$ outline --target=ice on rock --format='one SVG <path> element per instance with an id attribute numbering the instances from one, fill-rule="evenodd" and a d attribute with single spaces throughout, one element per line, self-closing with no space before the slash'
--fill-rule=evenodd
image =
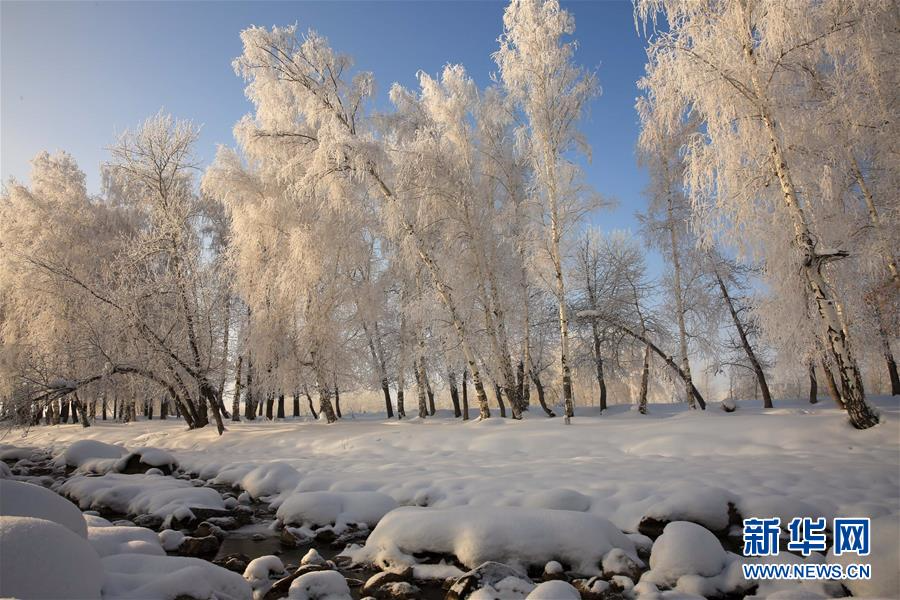
<path id="1" fill-rule="evenodd" d="M 338 571 L 318 571 L 304 574 L 294 580 L 289 589 L 288 598 L 292 600 L 352 600 L 350 590 L 345 578 Z"/>
<path id="2" fill-rule="evenodd" d="M 602 557 L 613 548 L 620 548 L 637 561 L 633 542 L 606 519 L 587 513 L 546 509 L 532 509 L 509 507 L 462 507 L 445 509 L 404 507 L 388 513 L 368 538 L 364 547 L 353 555 L 356 562 L 371 562 L 381 566 L 412 565 L 417 562 L 413 555 L 424 552 L 454 556 L 470 569 L 490 560 L 519 567 L 542 566 L 552 559 L 568 563 L 574 571 L 585 574 L 599 574 Z"/>
<path id="3" fill-rule="evenodd" d="M 653 546 L 650 558 L 650 571 L 643 576 L 649 581 L 673 586 L 683 575 L 696 575 L 711 577 L 720 574 L 726 566 L 727 556 L 718 539 L 707 529 L 693 522 L 676 521 L 668 524 Z"/>
<path id="4" fill-rule="evenodd" d="M 0 479 L 0 515 L 7 516 L 33 517 L 53 521 L 62 525 L 81 537 L 86 538 L 88 531 L 85 519 L 80 510 L 72 503 L 55 493 L 41 486 L 8 479 Z"/>
<path id="5" fill-rule="evenodd" d="M 581 595 L 575 587 L 564 581 L 557 580 L 542 583 L 536 586 L 527 596 L 527 600 L 581 600 Z"/>
<path id="6" fill-rule="evenodd" d="M 0 545 L 2 556 L 0 563 L 0 598 L 60 598 L 99 599 L 104 578 L 100 559 L 88 540 L 59 523 L 39 518 L 16 516 L 0 516 Z"/>

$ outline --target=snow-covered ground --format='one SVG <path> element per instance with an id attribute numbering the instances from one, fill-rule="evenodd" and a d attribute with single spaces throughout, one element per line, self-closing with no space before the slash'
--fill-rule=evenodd
<path id="1" fill-rule="evenodd" d="M 896 595 L 900 538 L 900 411 L 896 399 L 875 399 L 884 421 L 866 432 L 852 429 L 843 414 L 825 404 L 779 403 L 779 409 L 763 410 L 743 401 L 733 414 L 719 410 L 687 411 L 683 406 L 651 405 L 649 415 L 641 415 L 627 407 L 614 407 L 603 415 L 583 409 L 568 427 L 561 418 L 545 419 L 534 410 L 523 422 L 502 419 L 462 422 L 443 413 L 426 420 L 386 421 L 376 416 L 356 416 L 331 425 L 300 420 L 231 423 L 220 438 L 213 428 L 187 432 L 180 421 L 142 421 L 126 425 L 98 422 L 87 430 L 76 424 L 9 433 L 0 443 L 62 451 L 77 440 L 91 439 L 132 448 L 144 446 L 167 449 L 183 468 L 220 483 L 238 484 L 253 496 L 271 500 L 285 523 L 321 525 L 313 498 L 328 498 L 327 521 L 374 523 L 397 504 L 443 509 L 455 519 L 467 511 L 480 516 L 483 529 L 520 528 L 525 532 L 542 508 L 585 513 L 586 521 L 560 519 L 557 527 L 603 531 L 615 547 L 632 553 L 631 541 L 605 529 L 606 518 L 622 531 L 635 533 L 642 518 L 694 521 L 716 532 L 728 529 L 730 502 L 742 516 L 778 516 L 873 517 L 882 530 L 874 532 L 883 556 L 872 556 L 874 581 L 855 586 L 857 595 Z M 464 563 L 467 551 L 475 562 L 498 559 L 483 547 L 462 548 L 441 519 L 415 516 L 429 512 L 401 508 L 384 520 L 384 529 L 373 534 L 365 550 L 373 560 L 387 552 L 395 558 L 411 551 L 455 552 Z M 409 539 L 418 526 L 424 539 L 420 548 L 391 548 L 388 527 Z M 572 546 L 549 551 L 574 552 L 594 565 L 609 548 L 600 540 L 595 556 L 585 556 L 577 546 L 585 541 L 571 534 Z M 531 527 L 537 540 L 552 545 L 540 526 Z M 514 511 L 478 510 L 484 507 L 522 507 Z M 515 557 L 497 550 L 512 565 Z M 355 492 L 381 492 L 357 497 Z M 572 565 L 578 558 L 562 556 Z M 521 542 L 511 533 L 510 544 Z"/>

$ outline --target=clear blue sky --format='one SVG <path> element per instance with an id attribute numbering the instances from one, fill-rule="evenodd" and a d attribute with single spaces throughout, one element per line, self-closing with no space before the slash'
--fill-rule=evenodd
<path id="1" fill-rule="evenodd" d="M 378 82 L 379 104 L 384 104 L 392 82 L 414 87 L 418 69 L 436 75 L 447 62 L 462 63 L 479 84 L 486 84 L 495 67 L 490 57 L 502 28 L 503 2 L 388 2 L 26 2 L 0 1 L 0 169 L 4 182 L 11 176 L 27 182 L 30 159 L 41 150 L 67 150 L 87 174 L 89 191 L 99 192 L 99 164 L 107 158 L 105 149 L 122 129 L 132 127 L 161 108 L 203 125 L 197 155 L 206 164 L 219 144 L 233 145 L 232 127 L 251 107 L 244 97 L 242 81 L 233 73 L 231 62 L 241 51 L 239 31 L 252 24 L 270 26 L 299 22 L 301 28 L 311 27 L 328 37 L 333 47 L 354 57 L 359 68 L 373 71 Z M 635 30 L 630 1 L 563 2 L 576 17 L 577 61 L 597 70 L 604 93 L 594 101 L 583 128 L 593 149 L 593 163 L 587 167 L 588 180 L 600 193 L 619 199 L 619 206 L 591 217 L 602 229 L 637 228 L 632 214 L 646 205 L 641 193 L 647 177 L 636 167 L 634 150 L 638 129 L 634 103 L 645 60 L 644 43 Z"/>

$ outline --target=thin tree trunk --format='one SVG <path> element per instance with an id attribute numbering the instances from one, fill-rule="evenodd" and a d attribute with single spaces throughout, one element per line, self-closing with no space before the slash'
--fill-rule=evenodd
<path id="1" fill-rule="evenodd" d="M 605 381 L 600 338 L 596 321 L 592 321 L 592 332 L 596 374 L 600 395 L 600 406 L 601 412 L 607 410 L 607 389 Z"/>
<path id="2" fill-rule="evenodd" d="M 75 417 L 76 411 L 80 416 L 80 421 L 83 428 L 90 427 L 90 422 L 88 418 L 87 411 L 85 406 L 80 399 L 77 392 L 73 392 L 74 397 L 72 410 L 73 424 L 75 421 Z"/>
<path id="3" fill-rule="evenodd" d="M 285 419 L 285 396 L 282 391 L 278 396 L 277 410 L 276 417 L 279 419 Z"/>
<path id="4" fill-rule="evenodd" d="M 300 393 L 298 389 L 295 389 L 292 396 L 292 416 L 297 419 L 300 415 Z"/>
<path id="5" fill-rule="evenodd" d="M 458 393 L 456 376 L 453 370 L 451 369 L 448 374 L 448 385 L 452 403 L 454 412 L 454 417 L 459 418 L 462 414 L 460 407 L 459 391 Z"/>
<path id="6" fill-rule="evenodd" d="M 167 420 L 168 416 L 168 412 L 169 400 L 168 396 L 161 397 L 160 406 L 160 420 Z"/>
<path id="7" fill-rule="evenodd" d="M 255 400 L 255 392 L 253 384 L 253 369 L 252 358 L 248 352 L 247 364 L 246 387 L 244 414 L 245 420 L 255 420 L 256 413 Z"/>
<path id="8" fill-rule="evenodd" d="M 464 368 L 462 376 L 462 406 L 463 420 L 469 420 L 468 388 L 468 381 L 467 383 L 468 373 Z"/>
<path id="9" fill-rule="evenodd" d="M 267 420 L 271 421 L 274 417 L 274 409 L 275 397 L 274 392 L 268 391 L 266 395 L 266 400 L 265 415 Z"/>
<path id="10" fill-rule="evenodd" d="M 693 394 L 694 387 L 689 363 L 686 328 L 684 316 L 685 312 L 682 293 L 680 263 L 677 245 L 677 237 L 674 220 L 674 208 L 670 192 L 667 199 L 668 227 L 670 234 L 675 292 L 677 320 L 679 331 L 679 346 L 684 377 L 685 391 L 689 408 L 696 408 L 696 401 Z"/>
<path id="11" fill-rule="evenodd" d="M 718 272 L 714 270 L 714 274 L 722 295 L 730 314 L 741 341 L 742 346 L 754 371 L 757 381 L 763 397 L 764 408 L 773 408 L 773 404 L 770 392 L 765 375 L 746 334 L 745 328 L 738 315 L 726 286 L 723 281 Z"/>
<path id="12" fill-rule="evenodd" d="M 240 422 L 240 404 L 242 388 L 242 377 L 243 355 L 238 355 L 235 371 L 235 380 L 232 404 L 231 418 L 233 422 Z"/>
<path id="13" fill-rule="evenodd" d="M 108 416 L 107 413 L 107 397 L 105 392 L 102 397 L 101 412 L 101 420 L 106 421 Z"/>
<path id="14" fill-rule="evenodd" d="M 399 386 L 397 394 L 397 413 L 398 421 L 406 417 L 404 402 L 404 389 Z"/>
<path id="15" fill-rule="evenodd" d="M 434 416 L 436 412 L 435 401 L 435 396 L 428 376 L 424 358 L 420 358 L 420 362 L 425 389 L 428 400 L 428 410 L 429 416 Z"/>
<path id="16" fill-rule="evenodd" d="M 224 389 L 227 376 L 228 357 L 230 332 L 230 322 L 231 298 L 230 294 L 226 294 L 224 305 L 224 311 L 225 319 L 223 337 L 223 354 L 222 371 L 216 395 L 220 400 L 220 409 L 224 418 L 232 418 L 226 409 L 223 402 Z"/>
<path id="17" fill-rule="evenodd" d="M 428 415 L 425 390 L 422 371 L 420 362 L 413 359 L 413 370 L 416 387 L 416 394 L 418 402 L 418 415 L 420 419 L 425 419 Z"/>
<path id="18" fill-rule="evenodd" d="M 70 403 L 70 408 L 69 408 L 71 419 L 71 423 L 74 424 L 78 422 L 78 416 L 79 410 L 78 403 L 73 399 Z"/>
<path id="19" fill-rule="evenodd" d="M 809 404 L 815 404 L 818 402 L 817 395 L 817 391 L 818 387 L 817 382 L 814 363 L 811 361 L 808 366 L 809 386 Z"/>
<path id="20" fill-rule="evenodd" d="M 548 417 L 556 417 L 555 413 L 547 406 L 545 396 L 545 391 L 540 378 L 536 370 L 531 370 L 531 378 L 537 392 L 539 404 Z"/>
<path id="21" fill-rule="evenodd" d="M 367 337 L 367 341 L 374 366 L 379 369 L 381 386 L 385 401 L 386 414 L 388 419 L 392 419 L 394 415 L 390 394 L 389 381 L 388 381 L 386 365 L 383 354 L 380 350 L 381 344 L 380 336 L 378 342 L 379 349 L 376 349 L 376 344 L 365 323 L 363 323 L 363 330 Z M 375 334 L 379 335 L 377 321 L 374 325 Z"/>
<path id="22" fill-rule="evenodd" d="M 494 388 L 496 399 L 499 407 L 500 413 L 501 418 L 507 418 L 506 408 L 503 399 L 502 395 L 502 391 L 500 385 L 495 383 Z"/>
<path id="23" fill-rule="evenodd" d="M 890 346 L 890 339 L 887 332 L 877 298 L 873 298 L 870 303 L 873 309 L 874 314 L 878 329 L 880 341 L 882 348 L 882 353 L 885 359 L 891 384 L 891 393 L 893 396 L 900 395 L 900 375 L 898 375 L 898 368 Z"/>
<path id="24" fill-rule="evenodd" d="M 879 215 L 870 189 L 866 182 L 855 156 L 851 155 L 852 169 L 853 174 L 863 195 L 871 221 L 876 231 L 876 235 L 881 236 L 881 224 Z M 896 286 L 900 286 L 900 271 L 898 271 L 897 261 L 890 248 L 882 242 L 880 248 L 892 280 Z"/>
<path id="25" fill-rule="evenodd" d="M 311 395 L 306 387 L 304 385 L 304 392 L 308 402 L 308 408 L 313 419 L 316 420 L 319 418 L 315 410 L 313 400 Z"/>

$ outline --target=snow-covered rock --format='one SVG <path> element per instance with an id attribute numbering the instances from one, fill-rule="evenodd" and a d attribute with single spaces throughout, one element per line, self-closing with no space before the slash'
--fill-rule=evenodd
<path id="1" fill-rule="evenodd" d="M 100 559 L 92 546 L 85 538 L 56 522 L 31 517 L 11 516 L 0 516 L 0 598 L 42 598 L 49 599 L 72 598 L 85 599 L 100 598 L 104 577 Z"/>
<path id="2" fill-rule="evenodd" d="M 38 518 L 56 522 L 66 527 L 81 537 L 86 538 L 88 532 L 84 517 L 79 509 L 71 502 L 44 487 L 23 482 L 6 479 L 0 479 L 0 516 L 18 516 Z"/>
<path id="3" fill-rule="evenodd" d="M 397 507 L 397 502 L 391 496 L 378 492 L 319 492 L 300 492 L 292 494 L 277 508 L 276 516 L 281 524 L 309 527 L 335 525 L 337 529 L 349 523 L 363 523 L 370 527 L 374 526 L 389 512 Z"/>
<path id="4" fill-rule="evenodd" d="M 526 596 L 527 600 L 581 600 L 581 595 L 575 587 L 564 581 L 557 580 L 540 583 Z"/>
<path id="5" fill-rule="evenodd" d="M 138 473 L 149 473 L 154 470 L 162 474 L 169 474 L 178 468 L 178 462 L 173 455 L 162 449 L 150 447 L 142 447 L 133 449 L 118 460 L 113 466 L 112 471 L 131 474 Z"/>
<path id="6" fill-rule="evenodd" d="M 171 516 L 181 520 L 193 517 L 192 508 L 225 509 L 221 496 L 214 489 L 192 486 L 188 481 L 155 475 L 108 474 L 103 476 L 91 477 L 77 475 L 72 477 L 60 486 L 60 492 L 77 501 L 82 509 L 90 508 L 105 509 L 124 514 L 151 514 L 165 518 Z"/>
<path id="7" fill-rule="evenodd" d="M 103 558 L 102 563 L 107 575 L 102 591 L 104 600 L 171 600 L 180 596 L 195 598 L 214 598 L 218 600 L 247 600 L 252 594 L 250 586 L 241 575 L 200 559 L 185 557 L 157 556 L 134 554 L 121 554 Z M 61 597 L 74 597 L 70 595 Z"/>
<path id="8" fill-rule="evenodd" d="M 170 529 L 166 529 L 158 533 L 159 540 L 164 550 L 171 552 L 176 550 L 183 542 L 186 536 L 180 531 Z"/>
<path id="9" fill-rule="evenodd" d="M 350 590 L 345 578 L 338 571 L 318 571 L 304 574 L 294 580 L 289 589 L 288 598 L 292 600 L 351 600 Z"/>
<path id="10" fill-rule="evenodd" d="M 477 590 L 468 597 L 469 600 L 520 600 L 525 598 L 536 586 L 530 581 L 520 577 L 508 576 L 490 585 L 487 585 Z"/>
<path id="11" fill-rule="evenodd" d="M 4 462 L 0 460 L 0 479 L 7 479 L 12 477 L 13 475 L 12 471 L 8 465 Z"/>
<path id="12" fill-rule="evenodd" d="M 709 486 L 697 487 L 685 486 L 685 487 L 665 496 L 654 503 L 645 511 L 644 517 L 663 522 L 684 521 L 694 522 L 712 530 L 719 531 L 726 529 L 729 523 L 729 503 L 734 503 L 738 500 L 735 494 L 721 488 Z"/>
<path id="13" fill-rule="evenodd" d="M 584 512 L 589 510 L 591 505 L 591 498 L 579 492 L 569 489 L 562 488 L 558 489 L 545 490 L 528 495 L 523 502 L 523 507 L 578 511 Z"/>
<path id="14" fill-rule="evenodd" d="M 71 444 L 61 453 L 56 457 L 55 462 L 59 465 L 78 468 L 90 461 L 101 459 L 118 459 L 127 453 L 126 449 L 119 445 L 110 444 L 94 440 L 80 440 Z"/>
<path id="15" fill-rule="evenodd" d="M 300 481 L 300 475 L 298 471 L 286 463 L 280 462 L 263 463 L 252 469 L 240 478 L 240 486 L 254 498 L 259 498 L 293 490 Z"/>
<path id="16" fill-rule="evenodd" d="M 244 571 L 243 576 L 247 581 L 268 579 L 272 574 L 276 575 L 284 573 L 285 569 L 283 563 L 279 557 L 272 555 L 264 555 L 251 560 Z"/>
<path id="17" fill-rule="evenodd" d="M 100 556 L 104 557 L 119 554 L 141 554 L 163 556 L 165 553 L 158 536 L 154 531 L 141 527 L 88 527 L 88 539 Z"/>
<path id="18" fill-rule="evenodd" d="M 666 526 L 662 535 L 658 538 L 653 546 L 650 558 L 651 571 L 644 575 L 650 581 L 674 585 L 680 577 L 687 575 L 714 576 L 722 572 L 726 565 L 727 559 L 726 553 L 717 538 L 707 529 L 693 522 L 675 521 Z"/>
<path id="19" fill-rule="evenodd" d="M 402 507 L 387 514 L 368 538 L 364 547 L 352 556 L 358 562 L 370 562 L 380 565 L 411 565 L 418 562 L 412 554 L 427 552 L 454 556 L 465 566 L 474 567 L 489 560 L 524 568 L 530 565 L 544 566 L 549 560 L 559 560 L 569 565 L 571 569 L 584 574 L 601 574 L 600 564 L 604 555 L 614 548 L 620 548 L 637 561 L 634 546 L 630 539 L 607 520 L 592 514 L 548 509 L 465 507 L 445 509 Z"/>

